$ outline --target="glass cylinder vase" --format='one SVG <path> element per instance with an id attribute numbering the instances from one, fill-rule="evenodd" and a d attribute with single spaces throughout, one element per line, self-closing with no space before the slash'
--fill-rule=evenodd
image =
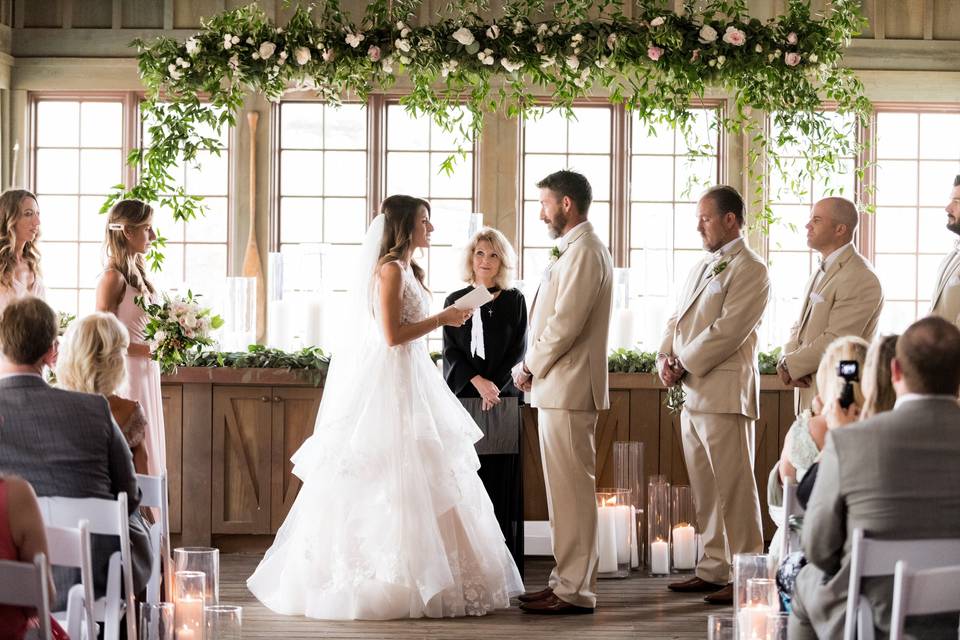
<path id="1" fill-rule="evenodd" d="M 650 575 L 665 575 L 670 573 L 670 558 L 669 551 L 670 529 L 670 483 L 666 481 L 665 475 L 650 476 L 647 491 L 647 535 L 648 553 L 647 564 Z"/>
<path id="2" fill-rule="evenodd" d="M 219 603 L 219 550 L 215 548 L 203 547 L 185 547 L 174 549 L 173 555 L 174 572 L 189 571 L 201 572 L 205 577 L 206 591 L 205 589 L 206 605 L 214 605 Z"/>
<path id="3" fill-rule="evenodd" d="M 176 571 L 175 576 L 175 597 L 174 606 L 175 636 L 176 640 L 202 640 L 205 632 L 205 620 L 204 616 L 205 598 L 205 574 L 197 571 Z"/>
<path id="4" fill-rule="evenodd" d="M 645 537 L 645 527 L 644 471 L 644 444 L 640 442 L 629 441 L 625 442 L 614 442 L 614 472 L 615 484 L 617 488 L 630 490 L 632 511 L 633 535 L 631 550 L 631 569 L 639 569 L 645 557 L 644 541 Z"/>
<path id="5" fill-rule="evenodd" d="M 140 602 L 139 635 L 139 640 L 175 640 L 174 633 L 174 604 L 165 602 L 157 603 Z"/>
<path id="6" fill-rule="evenodd" d="M 623 578 L 629 576 L 631 555 L 633 523 L 630 491 L 625 489 L 611 488 L 597 490 L 596 495 L 598 514 L 598 578 Z"/>
<path id="7" fill-rule="evenodd" d="M 753 640 L 769 638 L 768 629 L 768 618 L 779 611 L 777 590 L 775 580 L 767 578 L 752 578 L 747 580 L 746 587 L 746 600 L 737 612 L 736 619 L 738 640 Z"/>
<path id="8" fill-rule="evenodd" d="M 755 579 L 773 579 L 775 569 L 771 561 L 771 557 L 766 554 L 735 554 L 733 558 L 734 608 L 735 615 L 739 613 L 740 609 L 749 603 L 747 587 L 748 580 Z"/>
<path id="9" fill-rule="evenodd" d="M 227 277 L 225 281 L 225 287 L 222 305 L 224 324 L 221 333 L 221 349 L 225 351 L 246 351 L 248 346 L 256 342 L 257 284 L 256 278 L 248 277 Z"/>
<path id="10" fill-rule="evenodd" d="M 712 614 L 708 616 L 708 627 L 707 640 L 736 640 L 736 628 L 735 619 L 732 615 L 726 614 Z"/>
<path id="11" fill-rule="evenodd" d="M 242 640 L 242 607 L 234 605 L 213 605 L 205 607 L 206 626 L 207 634 L 205 640 Z"/>
<path id="12" fill-rule="evenodd" d="M 672 565 L 675 572 L 681 572 L 694 570 L 698 561 L 697 552 L 697 533 L 693 499 L 691 488 L 685 485 L 672 486 L 671 495 L 671 541 Z"/>

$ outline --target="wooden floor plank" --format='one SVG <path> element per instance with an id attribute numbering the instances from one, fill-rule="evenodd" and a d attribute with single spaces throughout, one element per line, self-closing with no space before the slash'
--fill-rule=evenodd
<path id="1" fill-rule="evenodd" d="M 598 587 L 599 606 L 593 616 L 536 616 L 525 614 L 515 607 L 481 617 L 434 620 L 430 619 L 376 622 L 330 622 L 276 614 L 262 606 L 246 588 L 245 582 L 260 560 L 260 554 L 224 554 L 221 558 L 220 603 L 243 605 L 244 640 L 260 640 L 334 638 L 365 640 L 385 638 L 398 639 L 451 639 L 536 640 L 574 637 L 578 640 L 609 640 L 627 638 L 642 640 L 687 639 L 703 639 L 706 635 L 707 616 L 712 613 L 731 613 L 731 608 L 703 604 L 701 596 L 673 594 L 666 590 L 666 584 L 677 578 L 650 578 L 638 573 L 626 580 L 601 580 Z M 528 558 L 526 564 L 526 584 L 530 590 L 543 588 L 551 565 L 547 559 Z"/>

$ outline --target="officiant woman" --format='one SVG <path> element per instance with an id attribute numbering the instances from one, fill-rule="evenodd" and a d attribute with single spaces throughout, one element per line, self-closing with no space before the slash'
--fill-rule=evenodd
<path id="1" fill-rule="evenodd" d="M 523 294 L 512 286 L 516 255 L 507 238 L 497 229 L 483 228 L 472 237 L 464 250 L 462 278 L 471 285 L 452 293 L 445 300 L 444 307 L 449 306 L 477 286 L 484 286 L 495 297 L 482 306 L 460 327 L 445 326 L 443 332 L 443 371 L 448 387 L 460 398 L 480 399 L 466 405 L 479 405 L 480 410 L 486 412 L 500 403 L 502 398 L 522 398 L 522 392 L 515 387 L 511 378 L 511 368 L 523 358 L 526 346 L 527 310 Z M 516 454 L 488 454 L 480 456 L 481 464 L 479 475 L 490 497 L 507 544 L 518 566 L 522 567 L 523 542 L 522 479 L 518 449 Z"/>

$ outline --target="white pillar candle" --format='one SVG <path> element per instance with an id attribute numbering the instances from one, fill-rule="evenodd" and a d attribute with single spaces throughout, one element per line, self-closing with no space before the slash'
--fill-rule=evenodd
<path id="1" fill-rule="evenodd" d="M 681 570 L 687 570 L 695 568 L 696 564 L 696 547 L 695 530 L 691 525 L 685 524 L 680 524 L 672 529 L 673 553 L 673 563 L 675 568 Z"/>
<path id="2" fill-rule="evenodd" d="M 204 597 L 182 597 L 177 600 L 174 608 L 176 635 L 177 640 L 201 639 L 204 626 Z"/>
<path id="3" fill-rule="evenodd" d="M 634 318 L 633 311 L 628 308 L 617 308 L 611 316 L 611 324 L 609 342 L 610 349 L 627 348 L 633 347 L 634 342 L 633 336 L 634 330 Z"/>
<path id="4" fill-rule="evenodd" d="M 665 541 L 657 539 L 651 543 L 651 573 L 656 574 L 668 574 L 670 570 L 669 549 L 669 544 Z"/>
<path id="5" fill-rule="evenodd" d="M 322 302 L 319 296 L 311 296 L 306 300 L 304 338 L 304 346 L 321 346 L 323 317 Z"/>
<path id="6" fill-rule="evenodd" d="M 632 528 L 631 547 L 631 560 L 630 564 L 631 568 L 639 568 L 639 561 L 638 530 L 637 523 L 638 523 L 636 507 L 631 506 L 631 524 Z"/>
<path id="7" fill-rule="evenodd" d="M 767 605 L 753 604 L 741 608 L 737 615 L 737 632 L 738 640 L 765 640 L 767 637 L 766 633 L 767 619 L 768 615 L 775 612 L 773 608 Z"/>
<path id="8" fill-rule="evenodd" d="M 630 563 L 631 555 L 631 546 L 630 542 L 631 538 L 630 530 L 633 525 L 631 515 L 633 507 L 626 504 L 619 504 L 605 508 L 613 510 L 616 529 L 616 535 L 617 563 L 620 565 L 626 565 Z"/>
<path id="9" fill-rule="evenodd" d="M 615 514 L 612 508 L 601 505 L 598 509 L 598 573 L 612 573 L 617 571 L 617 554 L 616 523 Z"/>
<path id="10" fill-rule="evenodd" d="M 268 346 L 275 348 L 284 348 L 283 341 L 283 319 L 285 312 L 284 301 L 280 300 L 271 300 L 268 305 Z"/>

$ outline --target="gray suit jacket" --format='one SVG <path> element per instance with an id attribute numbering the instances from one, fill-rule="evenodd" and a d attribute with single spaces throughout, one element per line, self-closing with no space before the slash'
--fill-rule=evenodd
<path id="1" fill-rule="evenodd" d="M 137 509 L 140 497 L 130 450 L 121 432 L 113 419 L 106 399 L 102 396 L 52 388 L 37 376 L 14 376 L 0 379 L 0 470 L 17 475 L 30 482 L 38 496 L 87 497 L 114 499 L 121 490 L 127 493 L 130 516 L 130 532 L 134 569 L 133 574 L 135 590 L 139 593 L 149 576 L 151 551 L 146 529 Z M 120 547 L 116 536 L 93 536 L 92 547 L 95 592 L 104 594 L 109 555 Z M 59 608 L 65 606 L 66 591 L 78 578 L 74 571 L 54 568 Z"/>
<path id="2" fill-rule="evenodd" d="M 889 412 L 879 414 L 858 424 L 830 431 L 822 454 L 818 476 L 805 516 L 801 540 L 809 563 L 798 575 L 795 594 L 820 638 L 842 637 L 851 551 L 850 532 L 861 527 L 869 537 L 893 539 L 960 537 L 960 408 L 954 398 L 929 398 L 910 401 Z M 872 605 L 879 637 L 887 636 L 891 611 L 892 577 L 864 578 L 861 589 Z M 956 620 L 953 616 L 951 635 L 956 637 Z"/>

